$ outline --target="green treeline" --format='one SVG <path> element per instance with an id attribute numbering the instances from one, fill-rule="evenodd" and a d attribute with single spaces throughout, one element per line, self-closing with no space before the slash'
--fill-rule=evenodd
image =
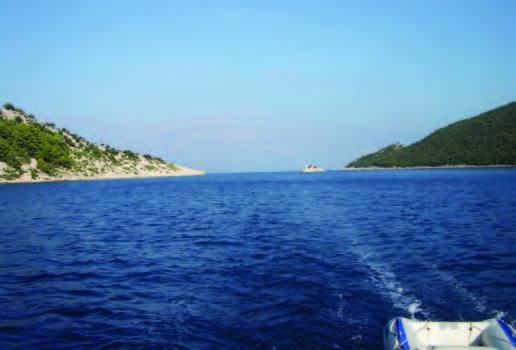
<path id="1" fill-rule="evenodd" d="M 16 120 L 9 120 L 1 118 L 0 121 L 0 160 L 15 169 L 20 169 L 22 164 L 28 164 L 32 158 L 37 159 L 37 167 L 44 172 L 52 175 L 57 167 L 70 168 L 74 165 L 74 161 L 70 158 L 70 148 L 61 135 L 52 132 L 39 123 L 29 124 L 28 125 Z"/>
<path id="2" fill-rule="evenodd" d="M 405 147 L 398 143 L 386 147 L 375 153 L 366 155 L 348 164 L 346 168 L 385 167 L 402 167 L 470 165 L 475 166 L 500 165 L 516 165 L 516 101 L 475 117 L 457 122 L 434 132 L 416 143 Z"/>

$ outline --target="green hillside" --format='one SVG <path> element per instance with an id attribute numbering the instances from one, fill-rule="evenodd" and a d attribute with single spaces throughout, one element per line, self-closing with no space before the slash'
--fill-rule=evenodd
<path id="1" fill-rule="evenodd" d="M 95 177 L 102 175 L 109 176 L 153 174 L 153 172 L 172 173 L 179 169 L 176 165 L 167 163 L 161 159 L 147 155 L 140 155 L 128 150 L 118 150 L 109 146 L 97 145 L 63 128 L 59 129 L 53 123 L 40 123 L 33 115 L 25 113 L 22 109 L 16 108 L 11 103 L 6 103 L 1 110 L 0 117 L 0 181 L 9 181 L 24 178 L 29 180 L 46 179 L 82 178 Z"/>
<path id="2" fill-rule="evenodd" d="M 457 122 L 436 131 L 419 141 L 405 147 L 398 143 L 386 147 L 374 153 L 363 156 L 347 165 L 346 168 L 391 167 L 427 167 L 450 166 L 463 166 L 516 165 L 516 101 L 506 105 L 487 112 L 475 117 Z"/>

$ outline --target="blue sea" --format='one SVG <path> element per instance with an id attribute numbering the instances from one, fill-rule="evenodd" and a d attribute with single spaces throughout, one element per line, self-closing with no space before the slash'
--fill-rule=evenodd
<path id="1" fill-rule="evenodd" d="M 430 320 L 479 320 L 500 316 L 513 325 L 516 319 L 516 169 L 459 169 L 451 170 L 357 171 L 344 172 L 216 174 L 198 177 L 138 179 L 6 185 L 0 187 L 0 349 L 383 349 L 382 328 L 395 315 Z"/>

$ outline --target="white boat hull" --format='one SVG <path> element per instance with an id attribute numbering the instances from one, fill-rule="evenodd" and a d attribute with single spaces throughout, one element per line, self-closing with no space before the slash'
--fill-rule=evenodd
<path id="1" fill-rule="evenodd" d="M 463 350 L 472 349 L 497 350 L 512 350 L 516 349 L 516 334 L 514 330 L 502 320 L 496 319 L 489 319 L 484 321 L 474 322 L 433 322 L 412 320 L 402 317 L 391 319 L 384 330 L 384 341 L 386 350 Z"/>

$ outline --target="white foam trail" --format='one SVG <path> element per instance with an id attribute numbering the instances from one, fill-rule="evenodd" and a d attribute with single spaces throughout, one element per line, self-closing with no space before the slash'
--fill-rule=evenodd
<path id="1" fill-rule="evenodd" d="M 417 301 L 417 302 L 410 305 L 408 310 L 411 314 L 411 318 L 414 319 L 415 319 L 415 314 L 418 313 L 424 313 L 424 310 L 420 308 L 421 304 L 421 302 Z"/>
<path id="2" fill-rule="evenodd" d="M 505 312 L 497 310 L 493 310 L 493 311 L 489 313 L 495 316 L 492 317 L 499 319 L 503 319 L 506 318 L 507 314 Z"/>
<path id="3" fill-rule="evenodd" d="M 339 294 L 339 305 L 337 315 L 340 318 L 344 317 L 343 316 L 343 308 L 345 303 L 342 297 L 342 294 Z"/>
<path id="4" fill-rule="evenodd" d="M 463 286 L 463 282 L 456 279 L 451 273 L 439 270 L 437 265 L 427 262 L 423 262 L 425 266 L 429 267 L 429 270 L 438 276 L 444 282 L 450 285 L 452 289 L 462 296 L 468 303 L 468 304 L 472 304 L 477 312 L 484 313 L 486 312 L 487 308 L 485 299 L 477 296 L 470 292 Z"/>
<path id="5" fill-rule="evenodd" d="M 402 284 L 398 280 L 397 276 L 393 272 L 389 265 L 385 263 L 373 262 L 368 254 L 366 254 L 360 257 L 361 262 L 369 267 L 371 271 L 371 277 L 374 284 L 381 294 L 389 298 L 394 306 L 395 307 L 410 313 L 412 318 L 415 318 L 415 314 L 420 313 L 427 317 L 428 317 L 428 313 L 423 309 L 421 307 L 421 301 L 404 289 Z"/>
<path id="6" fill-rule="evenodd" d="M 380 294 L 390 300 L 394 307 L 408 312 L 414 320 L 416 314 L 420 313 L 427 318 L 429 317 L 428 312 L 421 308 L 421 301 L 416 298 L 410 291 L 406 291 L 399 279 L 394 273 L 392 267 L 374 253 L 364 251 L 364 246 L 353 237 L 347 236 L 351 239 L 350 246 L 352 247 L 351 252 L 357 256 L 361 264 L 369 267 L 369 273 L 373 284 Z"/>

